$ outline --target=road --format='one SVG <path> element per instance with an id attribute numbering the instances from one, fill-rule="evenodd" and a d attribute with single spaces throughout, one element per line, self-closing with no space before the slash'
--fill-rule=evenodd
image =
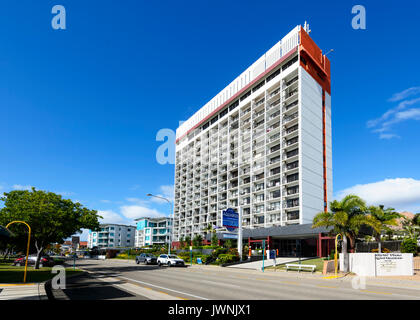
<path id="1" fill-rule="evenodd" d="M 116 260 L 78 260 L 76 266 L 89 272 L 106 286 L 116 286 L 121 290 L 131 293 L 131 297 L 135 299 L 158 299 L 209 300 L 329 300 L 355 300 L 384 299 L 395 300 L 420 299 L 420 281 L 410 281 L 411 284 L 368 279 L 364 288 L 356 289 L 352 287 L 352 277 L 347 277 L 340 279 L 324 279 L 322 275 L 317 274 L 290 272 L 264 272 L 253 270 L 245 270 L 224 268 L 212 266 L 197 266 L 182 268 L 136 265 L 134 261 Z"/>

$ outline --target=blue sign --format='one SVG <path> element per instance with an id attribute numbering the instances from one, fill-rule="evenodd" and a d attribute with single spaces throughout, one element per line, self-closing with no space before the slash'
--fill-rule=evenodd
<path id="1" fill-rule="evenodd" d="M 227 210 L 222 211 L 222 226 L 227 228 L 227 230 L 232 231 L 239 227 L 239 214 L 232 209 L 231 208 L 225 209 Z"/>
<path id="2" fill-rule="evenodd" d="M 270 259 L 275 259 L 276 257 L 276 250 L 271 250 L 269 251 Z"/>
<path id="3" fill-rule="evenodd" d="M 197 258 L 197 262 L 198 264 L 202 264 L 202 259 L 201 258 Z"/>
<path id="4" fill-rule="evenodd" d="M 223 233 L 223 238 L 226 239 L 238 239 L 238 235 L 236 234 Z"/>

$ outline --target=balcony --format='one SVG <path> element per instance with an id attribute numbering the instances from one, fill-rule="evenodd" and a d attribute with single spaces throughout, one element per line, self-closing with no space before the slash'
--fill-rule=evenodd
<path id="1" fill-rule="evenodd" d="M 291 115 L 284 118 L 283 120 L 283 124 L 286 124 L 292 121 L 293 120 L 298 118 L 298 112 L 295 112 L 295 113 Z"/>
<path id="2" fill-rule="evenodd" d="M 255 103 L 255 107 L 259 107 L 260 106 L 265 102 L 265 98 L 264 98 L 260 100 Z"/>

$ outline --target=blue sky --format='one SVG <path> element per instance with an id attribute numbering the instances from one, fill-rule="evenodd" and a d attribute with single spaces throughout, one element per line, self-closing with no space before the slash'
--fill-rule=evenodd
<path id="1" fill-rule="evenodd" d="M 156 162 L 155 153 L 161 142 L 156 141 L 156 133 L 163 128 L 177 129 L 178 122 L 187 119 L 296 25 L 309 21 L 312 31 L 311 36 L 324 51 L 335 49 L 329 56 L 332 67 L 332 102 L 334 192 L 337 197 L 349 192 L 356 192 L 373 204 L 383 203 L 401 210 L 420 211 L 420 128 L 420 98 L 418 22 L 420 5 L 411 1 L 367 1 L 356 3 L 349 1 L 302 1 L 299 6 L 289 1 L 133 1 L 23 1 L 0 4 L 0 89 L 1 123 L 0 192 L 32 186 L 60 193 L 93 209 L 99 210 L 109 222 L 129 222 L 136 216 L 166 214 L 170 211 L 168 204 L 149 200 L 144 194 L 151 193 L 170 196 L 173 184 L 174 165 L 161 165 Z M 367 30 L 355 30 L 351 28 L 352 8 L 356 4 L 365 5 L 367 12 Z M 51 26 L 51 7 L 61 3 L 66 9 L 66 30 L 53 30 Z"/>

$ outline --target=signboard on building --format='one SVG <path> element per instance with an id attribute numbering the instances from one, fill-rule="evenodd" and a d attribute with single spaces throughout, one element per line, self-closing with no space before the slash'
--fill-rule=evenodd
<path id="1" fill-rule="evenodd" d="M 226 239 L 238 239 L 238 234 L 227 233 L 223 233 L 223 238 Z"/>
<path id="2" fill-rule="evenodd" d="M 232 231 L 238 228 L 239 226 L 239 215 L 236 211 L 231 208 L 229 208 L 227 209 L 222 211 L 222 225 L 224 228 L 225 226 L 227 230 Z"/>

